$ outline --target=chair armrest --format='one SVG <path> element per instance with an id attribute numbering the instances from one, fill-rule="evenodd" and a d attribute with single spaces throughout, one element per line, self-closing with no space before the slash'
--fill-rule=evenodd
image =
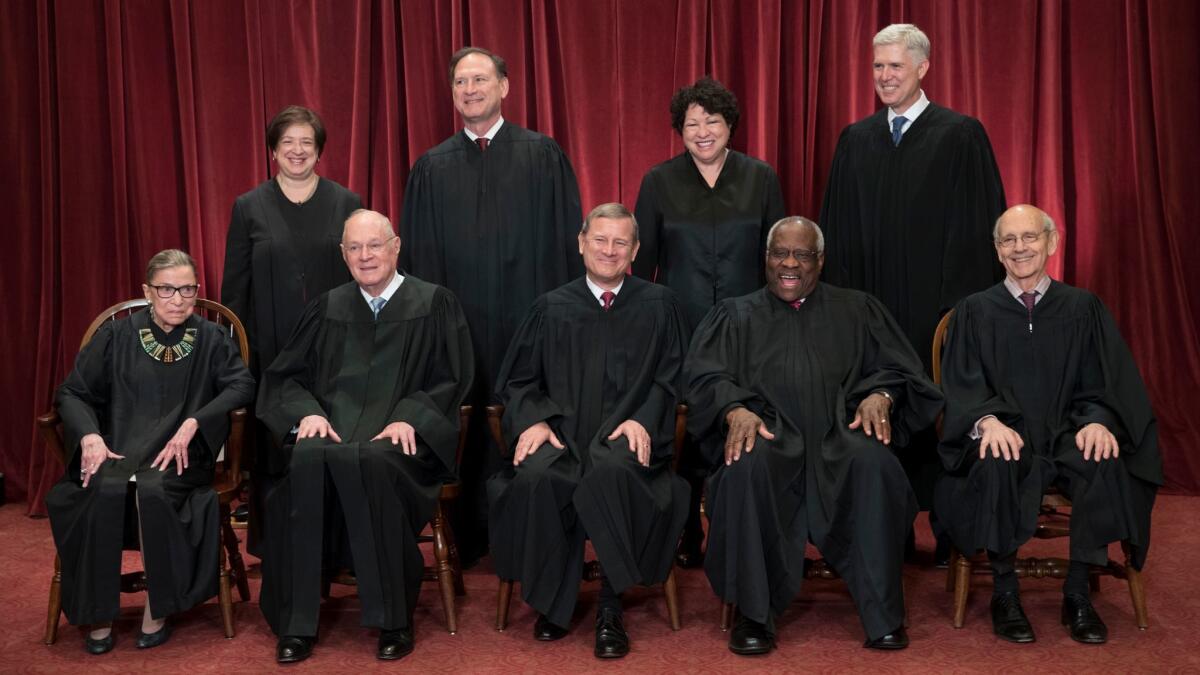
<path id="1" fill-rule="evenodd" d="M 58 459 L 62 465 L 66 466 L 68 459 L 63 443 L 61 424 L 62 420 L 56 409 L 53 409 L 35 418 L 38 429 L 52 456 Z"/>
<path id="2" fill-rule="evenodd" d="M 247 408 L 239 408 L 229 412 L 230 422 L 229 434 L 225 444 L 225 460 L 224 460 L 226 480 L 235 485 L 241 482 L 241 459 L 246 437 L 246 421 L 248 417 Z"/>
<path id="3" fill-rule="evenodd" d="M 506 457 L 510 456 L 509 448 L 503 436 L 501 422 L 505 408 L 500 403 L 486 406 L 486 410 L 488 421 L 488 425 L 491 436 L 499 451 L 500 457 Z"/>

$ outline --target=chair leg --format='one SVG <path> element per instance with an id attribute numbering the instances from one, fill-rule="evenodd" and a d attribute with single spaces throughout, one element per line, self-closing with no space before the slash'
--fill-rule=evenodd
<path id="1" fill-rule="evenodd" d="M 444 610 L 446 616 L 447 630 L 452 635 L 457 633 L 457 624 L 455 608 L 455 582 L 453 569 L 450 560 L 450 553 L 446 535 L 447 526 L 440 500 L 436 507 L 432 524 L 432 530 L 434 542 L 434 553 L 436 564 L 436 572 Z"/>
<path id="2" fill-rule="evenodd" d="M 946 575 L 946 592 L 953 592 L 955 589 L 955 578 L 957 559 L 962 556 L 955 546 L 951 546 Z"/>
<path id="3" fill-rule="evenodd" d="M 512 593 L 513 583 L 511 580 L 500 579 L 498 588 L 496 622 L 495 626 L 496 630 L 500 632 L 504 631 L 507 625 L 509 611 L 509 607 Z"/>
<path id="4" fill-rule="evenodd" d="M 232 526 L 230 513 L 228 505 L 224 505 L 221 514 L 224 545 L 227 553 L 231 575 L 237 587 L 240 598 L 244 602 L 250 602 L 250 593 L 247 575 L 243 558 L 240 552 L 240 543 Z"/>
<path id="5" fill-rule="evenodd" d="M 681 630 L 681 622 L 678 601 L 676 577 L 673 565 L 670 572 L 664 583 L 664 590 L 666 602 L 672 630 L 677 631 Z"/>
<path id="6" fill-rule="evenodd" d="M 456 540 L 449 518 L 444 517 L 450 504 L 443 502 L 442 507 L 443 519 L 444 525 L 443 529 L 448 548 L 449 560 L 453 575 L 455 592 L 456 596 L 466 596 L 462 570 L 457 547 Z"/>
<path id="7" fill-rule="evenodd" d="M 218 598 L 221 611 L 225 637 L 232 639 L 235 635 L 235 631 L 230 576 L 228 568 L 225 549 L 219 545 L 219 587 Z"/>
<path id="8" fill-rule="evenodd" d="M 1100 575 L 1096 573 L 1089 573 L 1089 588 L 1092 593 L 1096 593 L 1100 592 Z"/>
<path id="9" fill-rule="evenodd" d="M 728 631 L 732 625 L 733 603 L 722 603 L 722 609 L 720 626 L 722 631 Z"/>
<path id="10" fill-rule="evenodd" d="M 61 609 L 61 559 L 56 555 L 54 562 L 54 568 L 50 588 L 47 615 L 47 620 L 43 642 L 47 645 L 53 645 L 57 637 L 57 631 Z"/>
<path id="11" fill-rule="evenodd" d="M 1134 610 L 1136 622 L 1139 630 L 1146 630 L 1148 626 L 1148 613 L 1146 603 L 1144 586 L 1141 574 L 1131 563 L 1129 546 L 1123 542 L 1123 547 L 1125 554 L 1125 573 Z"/>
<path id="12" fill-rule="evenodd" d="M 956 575 L 954 586 L 954 606 L 953 627 L 962 628 L 965 622 L 966 605 L 970 588 L 972 565 L 971 560 L 965 555 L 960 555 L 954 568 Z"/>

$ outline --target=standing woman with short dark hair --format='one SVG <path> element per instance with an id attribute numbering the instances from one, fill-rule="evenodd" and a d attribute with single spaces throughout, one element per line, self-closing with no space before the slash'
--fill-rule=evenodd
<path id="1" fill-rule="evenodd" d="M 683 138 L 684 152 L 650 169 L 642 181 L 634 213 L 640 226 L 641 249 L 632 266 L 633 273 L 672 288 L 677 293 L 689 330 L 693 330 L 717 301 L 753 292 L 763 285 L 763 266 L 766 234 L 770 226 L 786 214 L 777 172 L 767 163 L 731 149 L 728 145 L 741 117 L 735 95 L 716 80 L 706 77 L 676 92 L 669 103 L 673 129 Z M 679 565 L 686 567 L 698 566 L 703 535 L 698 514 L 704 467 L 693 466 L 694 448 L 688 445 L 679 470 L 692 486 L 692 505 L 680 548 Z"/>
<path id="2" fill-rule="evenodd" d="M 235 199 L 227 239 L 221 302 L 237 314 L 245 326 L 251 349 L 250 369 L 256 377 L 270 365 L 289 337 L 306 305 L 324 292 L 351 280 L 339 248 L 343 225 L 352 211 L 363 207 L 359 196 L 335 182 L 321 177 L 315 172 L 326 142 L 326 130 L 318 114 L 308 108 L 292 105 L 279 112 L 266 127 L 266 143 L 277 169 L 274 177 Z M 270 435 L 255 434 L 257 447 L 249 463 L 256 476 L 278 473 L 283 468 L 265 466 L 269 455 L 261 448 Z M 256 550 L 259 537 L 256 518 L 252 518 L 249 541 Z"/>

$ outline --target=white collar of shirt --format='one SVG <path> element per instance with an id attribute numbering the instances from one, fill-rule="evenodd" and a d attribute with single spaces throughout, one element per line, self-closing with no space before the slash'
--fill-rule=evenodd
<path id="1" fill-rule="evenodd" d="M 1050 286 L 1051 278 L 1043 271 L 1041 278 L 1032 290 L 1038 294 L 1035 297 L 1035 304 L 1041 301 Z M 1024 292 L 1017 283 L 1007 276 L 1006 276 L 1003 283 L 1012 296 L 1019 301 L 1021 296 Z"/>
<path id="2" fill-rule="evenodd" d="M 393 279 L 378 297 L 382 297 L 385 301 L 389 301 L 394 294 L 399 288 L 404 280 L 404 276 L 396 272 Z M 360 287 L 360 292 L 369 305 L 373 297 Z"/>
<path id="3" fill-rule="evenodd" d="M 590 278 L 585 275 L 585 279 L 587 286 L 602 307 L 604 303 L 601 296 L 606 290 L 594 283 Z M 618 295 L 623 286 L 624 280 L 623 280 L 614 288 L 610 290 L 614 295 Z"/>
<path id="4" fill-rule="evenodd" d="M 908 120 L 903 125 L 901 133 L 905 133 L 929 105 L 930 101 L 921 89 L 919 99 L 909 107 L 902 115 Z M 888 129 L 891 130 L 894 119 L 899 116 L 893 109 L 889 107 L 887 115 Z"/>
<path id="5" fill-rule="evenodd" d="M 487 138 L 489 142 L 492 141 L 500 129 L 504 122 L 502 115 L 496 122 L 482 137 Z M 475 141 L 480 137 L 464 126 L 464 132 L 473 143 Z"/>

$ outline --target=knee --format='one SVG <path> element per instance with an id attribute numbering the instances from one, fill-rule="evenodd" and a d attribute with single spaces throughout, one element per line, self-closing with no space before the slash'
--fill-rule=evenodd
<path id="1" fill-rule="evenodd" d="M 887 478 L 899 477 L 906 480 L 902 465 L 890 448 L 877 443 L 857 447 L 851 457 L 852 473 L 861 478 L 872 478 L 876 477 Z"/>

